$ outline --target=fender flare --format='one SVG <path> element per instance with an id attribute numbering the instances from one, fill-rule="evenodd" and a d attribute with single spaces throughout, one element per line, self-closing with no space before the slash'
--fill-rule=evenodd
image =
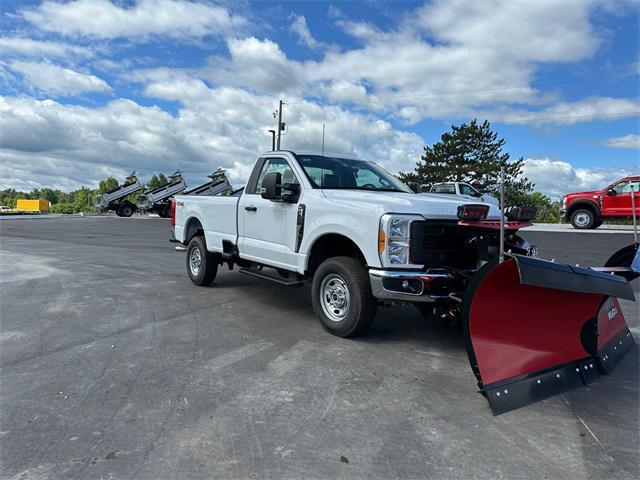
<path id="1" fill-rule="evenodd" d="M 185 223 L 185 228 L 184 243 L 188 244 L 192 238 L 196 235 L 199 230 L 204 234 L 204 230 L 202 222 L 196 215 L 191 215 Z M 195 223 L 199 224 L 199 228 Z"/>
<path id="2" fill-rule="evenodd" d="M 570 219 L 573 212 L 577 209 L 581 207 L 587 207 L 594 210 L 597 219 L 601 218 L 600 206 L 594 200 L 588 199 L 581 199 L 575 201 L 570 204 L 567 210 L 567 218 Z"/>

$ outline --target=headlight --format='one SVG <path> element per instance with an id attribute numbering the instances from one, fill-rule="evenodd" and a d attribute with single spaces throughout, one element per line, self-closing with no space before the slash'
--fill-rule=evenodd
<path id="1" fill-rule="evenodd" d="M 419 268 L 421 265 L 412 265 L 410 259 L 410 254 L 411 246 L 410 237 L 411 223 L 414 221 L 422 221 L 423 217 L 416 215 L 385 214 L 381 217 L 380 224 L 378 242 L 378 247 L 380 259 L 384 267 L 398 267 L 409 266 Z"/>
<path id="2" fill-rule="evenodd" d="M 562 208 L 566 208 L 567 202 L 567 197 L 563 197 L 562 202 Z"/>

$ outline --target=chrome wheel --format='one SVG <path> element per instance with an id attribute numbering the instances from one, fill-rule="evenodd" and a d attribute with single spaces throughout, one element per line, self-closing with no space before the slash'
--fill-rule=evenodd
<path id="1" fill-rule="evenodd" d="M 574 217 L 574 221 L 577 226 L 581 227 L 585 227 L 590 223 L 591 219 L 591 218 L 588 214 L 583 212 L 578 212 Z"/>
<path id="2" fill-rule="evenodd" d="M 189 259 L 189 265 L 191 272 L 194 277 L 197 277 L 200 271 L 202 263 L 202 257 L 199 247 L 194 247 L 191 252 Z"/>
<path id="3" fill-rule="evenodd" d="M 320 301 L 323 311 L 328 318 L 335 322 L 340 322 L 348 315 L 350 296 L 346 281 L 337 274 L 328 274 L 322 281 L 319 292 L 320 296 Z"/>

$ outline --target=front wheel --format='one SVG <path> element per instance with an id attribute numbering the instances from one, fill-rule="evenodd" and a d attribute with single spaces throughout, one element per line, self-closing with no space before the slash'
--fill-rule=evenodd
<path id="1" fill-rule="evenodd" d="M 216 276 L 218 268 L 217 254 L 207 251 L 204 237 L 200 236 L 194 236 L 189 243 L 186 255 L 186 265 L 188 274 L 193 284 L 200 286 L 205 286 L 211 284 L 214 280 Z"/>
<path id="2" fill-rule="evenodd" d="M 579 229 L 589 229 L 594 228 L 595 222 L 595 216 L 593 211 L 585 209 L 577 209 L 571 216 L 571 222 L 574 228 Z"/>
<path id="3" fill-rule="evenodd" d="M 314 275 L 312 285 L 312 302 L 314 310 L 326 330 L 335 335 L 342 337 L 352 337 L 363 333 L 368 329 L 375 317 L 377 303 L 371 292 L 371 288 L 367 269 L 363 264 L 350 257 L 334 257 L 325 261 L 319 266 Z"/>

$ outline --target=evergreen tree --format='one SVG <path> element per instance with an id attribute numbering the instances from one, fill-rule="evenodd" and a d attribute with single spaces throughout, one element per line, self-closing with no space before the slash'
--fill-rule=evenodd
<path id="1" fill-rule="evenodd" d="M 150 190 L 161 187 L 169 183 L 169 182 L 166 176 L 162 173 L 158 174 L 159 175 L 154 174 L 148 182 L 147 181 L 146 188 L 148 190 Z"/>
<path id="2" fill-rule="evenodd" d="M 492 131 L 489 122 L 485 121 L 481 124 L 474 120 L 468 124 L 452 125 L 451 131 L 443 134 L 440 141 L 431 146 L 424 146 L 425 151 L 413 172 L 400 173 L 400 177 L 403 181 L 430 185 L 438 182 L 457 181 L 468 182 L 480 191 L 496 194 L 499 189 L 500 170 L 503 165 L 506 169 L 505 182 L 506 204 L 511 204 L 516 197 L 532 191 L 534 184 L 522 175 L 524 162 L 522 158 L 515 161 L 509 161 L 509 154 L 502 151 L 506 140 L 498 138 L 497 133 Z"/>

